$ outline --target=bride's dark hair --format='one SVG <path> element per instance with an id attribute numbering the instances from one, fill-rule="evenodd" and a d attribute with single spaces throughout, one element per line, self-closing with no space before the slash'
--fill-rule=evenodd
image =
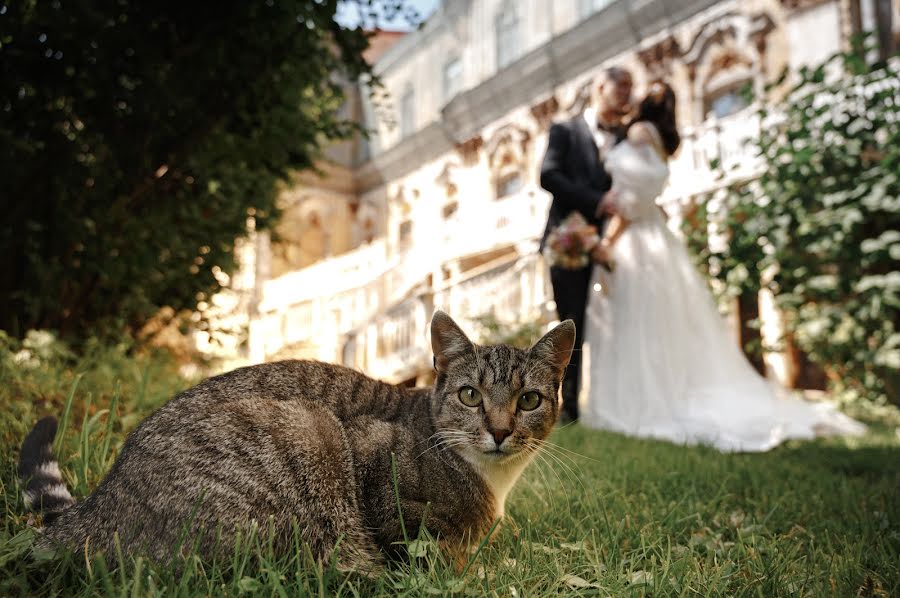
<path id="1" fill-rule="evenodd" d="M 629 126 L 642 121 L 649 122 L 655 125 L 661 136 L 665 150 L 670 156 L 676 151 L 680 144 L 680 136 L 677 129 L 676 120 L 676 97 L 674 91 L 666 82 L 656 81 L 651 84 L 647 96 L 641 101 L 636 114 Z"/>

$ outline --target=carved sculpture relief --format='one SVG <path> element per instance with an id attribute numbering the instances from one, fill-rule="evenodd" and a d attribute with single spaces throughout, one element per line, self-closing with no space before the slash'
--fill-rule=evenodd
<path id="1" fill-rule="evenodd" d="M 465 165 L 470 166 L 478 162 L 478 158 L 479 152 L 483 145 L 483 140 L 480 135 L 476 135 L 456 145 L 456 150 L 461 157 Z"/>
<path id="2" fill-rule="evenodd" d="M 648 80 L 661 79 L 667 79 L 671 76 L 673 63 L 682 53 L 680 46 L 677 41 L 671 35 L 652 45 L 637 52 L 638 58 L 643 65 L 648 75 Z"/>
<path id="3" fill-rule="evenodd" d="M 455 197 L 458 191 L 456 172 L 460 167 L 460 163 L 453 161 L 447 161 L 444 165 L 441 171 L 435 179 L 435 183 L 444 190 L 445 197 L 450 198 Z"/>
<path id="4" fill-rule="evenodd" d="M 485 149 L 488 157 L 488 163 L 492 176 L 496 197 L 501 198 L 512 194 L 519 190 L 524 184 L 529 162 L 529 143 L 532 139 L 530 132 L 521 127 L 511 124 L 500 128 L 493 135 L 486 145 Z"/>
<path id="5" fill-rule="evenodd" d="M 757 91 L 761 91 L 765 69 L 765 57 L 767 35 L 775 28 L 773 20 L 767 13 L 748 15 L 740 12 L 732 11 L 703 24 L 695 35 L 690 45 L 682 54 L 681 61 L 686 67 L 691 89 L 695 121 L 703 121 L 713 101 L 724 93 L 735 95 L 737 89 L 749 83 L 754 85 Z"/>
<path id="6" fill-rule="evenodd" d="M 590 78 L 576 87 L 571 99 L 567 102 L 563 102 L 564 106 L 561 112 L 570 118 L 581 114 L 591 103 L 593 91 L 597 84 L 597 82 L 594 78 Z"/>
<path id="7" fill-rule="evenodd" d="M 548 128 L 559 109 L 559 103 L 554 94 L 530 107 L 530 113 L 537 123 L 539 130 L 544 130 Z"/>

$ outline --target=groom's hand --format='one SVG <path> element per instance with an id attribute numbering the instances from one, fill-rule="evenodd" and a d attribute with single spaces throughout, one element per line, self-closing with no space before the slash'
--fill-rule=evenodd
<path id="1" fill-rule="evenodd" d="M 618 207 L 616 204 L 616 200 L 618 195 L 616 191 L 612 190 L 608 190 L 603 196 L 597 207 L 595 214 L 596 218 L 602 215 L 610 215 L 610 216 L 618 214 Z"/>

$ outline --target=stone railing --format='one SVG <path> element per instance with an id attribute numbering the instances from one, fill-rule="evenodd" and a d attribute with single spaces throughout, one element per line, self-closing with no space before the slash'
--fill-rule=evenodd
<path id="1" fill-rule="evenodd" d="M 477 318 L 492 313 L 499 321 L 509 324 L 538 318 L 552 297 L 549 284 L 549 274 L 543 260 L 537 253 L 537 244 L 535 240 L 525 254 L 491 263 L 468 273 L 465 278 L 447 285 L 435 292 L 433 298 L 434 307 L 450 314 L 469 330 L 477 331 Z"/>
<path id="2" fill-rule="evenodd" d="M 754 147 L 747 142 L 758 137 L 760 124 L 755 107 L 751 106 L 737 113 L 721 119 L 709 119 L 699 126 L 683 130 L 681 148 L 670 163 L 670 181 L 661 199 L 664 205 L 708 192 L 737 180 L 753 178 L 760 173 L 762 165 Z M 718 161 L 718 168 L 713 168 L 712 161 Z"/>
<path id="3" fill-rule="evenodd" d="M 249 324 L 249 360 L 254 363 L 265 361 L 294 346 L 296 356 L 334 360 L 338 342 L 335 334 L 352 329 L 382 309 L 387 300 L 384 285 L 384 274 L 397 264 L 388 259 L 386 241 L 378 240 L 364 247 L 341 256 L 324 260 L 310 267 L 264 282 L 259 291 L 259 299 Z M 303 345 L 314 345 L 314 350 L 304 352 Z"/>
<path id="4" fill-rule="evenodd" d="M 342 255 L 325 259 L 308 267 L 266 281 L 262 284 L 259 308 L 261 312 L 277 310 L 315 297 L 334 295 L 350 289 L 362 286 L 367 282 L 378 278 L 389 268 L 387 243 L 383 238 Z"/>
<path id="5" fill-rule="evenodd" d="M 462 205 L 457 213 L 442 224 L 439 237 L 441 242 L 440 257 L 447 261 L 464 256 L 487 251 L 499 247 L 508 246 L 526 240 L 537 238 L 542 233 L 550 200 L 549 196 L 532 184 L 528 184 L 519 192 L 506 198 L 481 202 L 477 204 Z"/>
<path id="6" fill-rule="evenodd" d="M 535 251 L 525 255 L 502 259 L 484 266 L 436 290 L 428 290 L 397 305 L 348 335 L 342 351 L 342 363 L 381 379 L 396 382 L 414 378 L 431 367 L 428 327 L 431 317 L 436 309 L 444 310 L 466 329 L 477 336 L 478 332 L 477 318 L 492 313 L 497 319 L 511 324 L 539 318 L 550 305 L 551 295 L 547 271 L 542 258 Z"/>
<path id="7" fill-rule="evenodd" d="M 387 322 L 394 321 L 398 330 L 402 328 L 399 313 L 403 312 L 404 298 L 416 292 L 443 263 L 462 257 L 486 252 L 496 248 L 531 242 L 542 231 L 548 198 L 532 189 L 501 200 L 465 206 L 464 219 L 452 218 L 441 225 L 433 238 L 435 242 L 427 248 L 413 247 L 392 256 L 384 238 L 362 248 L 262 283 L 255 311 L 249 322 L 249 360 L 255 364 L 277 356 L 311 357 L 331 361 L 342 359 L 338 352 L 342 337 L 380 314 L 389 330 Z"/>
<path id="8" fill-rule="evenodd" d="M 551 298 L 545 268 L 535 249 L 546 218 L 550 197 L 530 184 L 516 194 L 498 201 L 461 201 L 456 215 L 433 222 L 434 229 L 402 253 L 392 254 L 385 238 L 362 248 L 263 283 L 257 290 L 257 303 L 249 319 L 249 359 L 252 363 L 283 356 L 309 357 L 340 362 L 392 381 L 413 377 L 417 368 L 428 367 L 427 324 L 434 309 L 444 309 L 469 330 L 476 330 L 476 318 L 493 311 L 497 318 L 524 320 L 540 312 Z M 752 107 L 727 118 L 709 121 L 684 133 L 682 147 L 671 164 L 671 180 L 660 201 L 665 205 L 678 204 L 736 179 L 757 176 L 761 164 L 745 141 L 758 135 L 759 121 Z M 516 246 L 514 256 L 461 274 L 441 271 L 441 266 L 467 256 L 488 255 L 493 249 Z M 721 172 L 710 166 L 713 159 L 720 161 Z"/>

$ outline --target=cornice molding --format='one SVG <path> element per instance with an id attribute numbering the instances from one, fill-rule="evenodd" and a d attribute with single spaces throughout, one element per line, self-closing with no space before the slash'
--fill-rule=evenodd
<path id="1" fill-rule="evenodd" d="M 364 193 L 373 184 L 393 180 L 480 135 L 484 127 L 501 118 L 517 107 L 530 105 L 553 94 L 557 88 L 629 49 L 639 48 L 642 40 L 680 23 L 714 5 L 721 0 L 684 0 L 673 6 L 671 0 L 618 0 L 572 28 L 553 38 L 520 58 L 477 86 L 459 94 L 442 109 L 439 120 L 428 125 L 373 158 L 370 163 L 381 175 L 374 178 L 367 163 L 360 168 L 368 175 L 358 178 L 357 188 Z M 423 39 L 413 34 L 408 41 L 403 39 L 390 52 L 408 52 L 413 38 Z"/>

